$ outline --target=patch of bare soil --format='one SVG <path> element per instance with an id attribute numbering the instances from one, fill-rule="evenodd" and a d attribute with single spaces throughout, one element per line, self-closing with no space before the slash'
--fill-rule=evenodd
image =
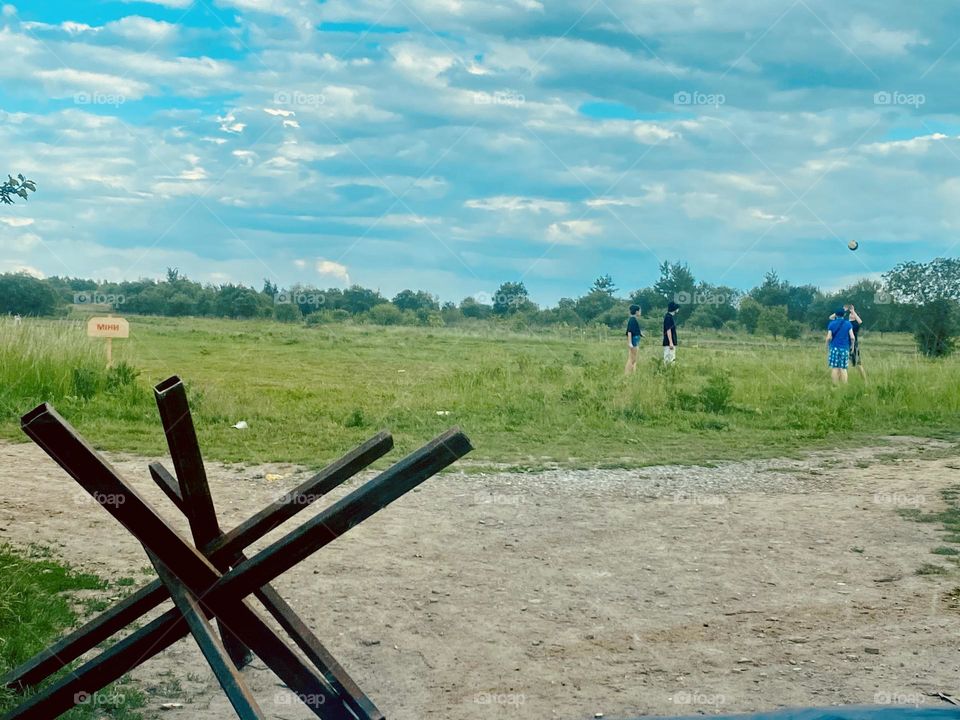
<path id="1" fill-rule="evenodd" d="M 957 460 L 943 442 L 899 438 L 887 446 L 842 454 L 816 453 L 806 459 L 731 463 L 714 468 L 660 468 L 481 475 L 452 473 L 437 477 L 280 578 L 275 585 L 391 720 L 517 718 L 623 718 L 646 714 L 714 714 L 789 706 L 898 701 L 936 704 L 929 692 L 960 694 L 960 616 L 944 599 L 960 582 L 956 575 L 919 576 L 915 571 L 925 563 L 950 564 L 929 551 L 940 544 L 938 526 L 901 519 L 897 507 L 941 508 L 940 490 L 960 480 Z M 115 521 L 33 445 L 0 444 L 0 542 L 45 544 L 70 563 L 110 578 L 134 577 L 138 586 L 154 578 L 144 552 Z M 132 674 L 152 698 L 146 717 L 227 719 L 234 717 L 192 640 L 185 639 Z M 212 465 L 207 469 L 224 528 L 230 528 L 304 478 L 304 470 L 282 466 L 251 468 Z M 312 717 L 258 660 L 244 673 L 268 716 L 290 720 Z M 147 459 L 110 455 L 117 468 L 187 537 L 185 524 L 147 476 Z M 267 472 L 285 474 L 281 481 L 267 481 Z M 159 710 L 162 703 L 180 703 L 180 709 Z"/>

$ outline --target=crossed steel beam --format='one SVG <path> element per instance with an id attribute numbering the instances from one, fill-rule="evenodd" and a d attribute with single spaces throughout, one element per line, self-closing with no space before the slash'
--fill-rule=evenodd
<path id="1" fill-rule="evenodd" d="M 174 376 L 155 387 L 155 394 L 176 475 L 157 462 L 148 466 L 153 479 L 188 520 L 194 545 L 178 535 L 142 497 L 46 403 L 21 418 L 22 430 L 141 542 L 159 577 L 1 678 L 0 684 L 18 691 L 33 691 L 48 678 L 172 597 L 175 606 L 76 668 L 70 669 L 4 716 L 4 720 L 49 720 L 65 711 L 191 633 L 241 720 L 265 718 L 239 671 L 255 653 L 322 720 L 383 720 L 382 714 L 269 582 L 471 451 L 469 439 L 454 427 L 331 505 L 293 531 L 248 558 L 245 549 L 391 450 L 394 442 L 388 433 L 379 433 L 225 534 L 219 526 L 182 380 Z M 245 598 L 253 593 L 301 652 L 295 652 L 272 630 Z M 217 620 L 219 639 L 209 618 Z"/>

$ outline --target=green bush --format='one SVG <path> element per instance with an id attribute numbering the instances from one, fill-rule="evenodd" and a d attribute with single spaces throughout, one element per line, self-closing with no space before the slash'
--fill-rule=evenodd
<path id="1" fill-rule="evenodd" d="M 108 369 L 106 379 L 106 386 L 108 390 L 115 390 L 133 385 L 141 372 L 125 361 L 121 361 Z"/>
<path id="2" fill-rule="evenodd" d="M 709 378 L 706 385 L 699 393 L 699 400 L 705 411 L 713 413 L 723 413 L 729 411 L 733 393 L 733 384 L 725 374 L 717 373 Z"/>
<path id="3" fill-rule="evenodd" d="M 943 357 L 949 355 L 954 351 L 956 343 L 956 337 L 960 332 L 960 312 L 956 302 L 949 300 L 936 300 L 925 305 L 917 311 L 915 338 L 918 350 L 922 354 L 929 357 Z"/>

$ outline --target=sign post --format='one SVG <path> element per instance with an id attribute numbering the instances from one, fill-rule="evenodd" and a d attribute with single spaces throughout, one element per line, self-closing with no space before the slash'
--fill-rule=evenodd
<path id="1" fill-rule="evenodd" d="M 112 342 L 114 338 L 124 339 L 129 337 L 129 323 L 126 319 L 109 316 L 107 317 L 94 317 L 89 320 L 87 326 L 87 333 L 88 337 L 98 337 L 106 339 L 107 359 L 107 367 L 111 368 L 113 363 L 112 350 Z"/>

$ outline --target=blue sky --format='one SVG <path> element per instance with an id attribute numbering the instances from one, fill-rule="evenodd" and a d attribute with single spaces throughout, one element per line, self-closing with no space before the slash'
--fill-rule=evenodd
<path id="1" fill-rule="evenodd" d="M 2 5 L 0 35 L 8 59 L 0 73 L 0 122 L 7 172 L 23 172 L 40 185 L 31 202 L 0 210 L 0 270 L 113 279 L 162 276 L 169 265 L 202 282 L 361 284 L 391 295 L 409 286 L 453 300 L 494 290 L 501 281 L 522 280 L 541 304 L 582 294 L 596 276 L 609 272 L 623 291 L 653 283 L 660 261 L 687 261 L 700 278 L 749 289 L 772 267 L 789 280 L 831 288 L 881 273 L 900 261 L 956 254 L 960 207 L 960 99 L 954 87 L 960 64 L 960 6 L 936 0 L 915 7 L 904 3 L 747 0 L 327 0 L 157 0 L 149 2 L 47 0 Z M 856 254 L 845 249 L 850 238 L 861 243 Z"/>

